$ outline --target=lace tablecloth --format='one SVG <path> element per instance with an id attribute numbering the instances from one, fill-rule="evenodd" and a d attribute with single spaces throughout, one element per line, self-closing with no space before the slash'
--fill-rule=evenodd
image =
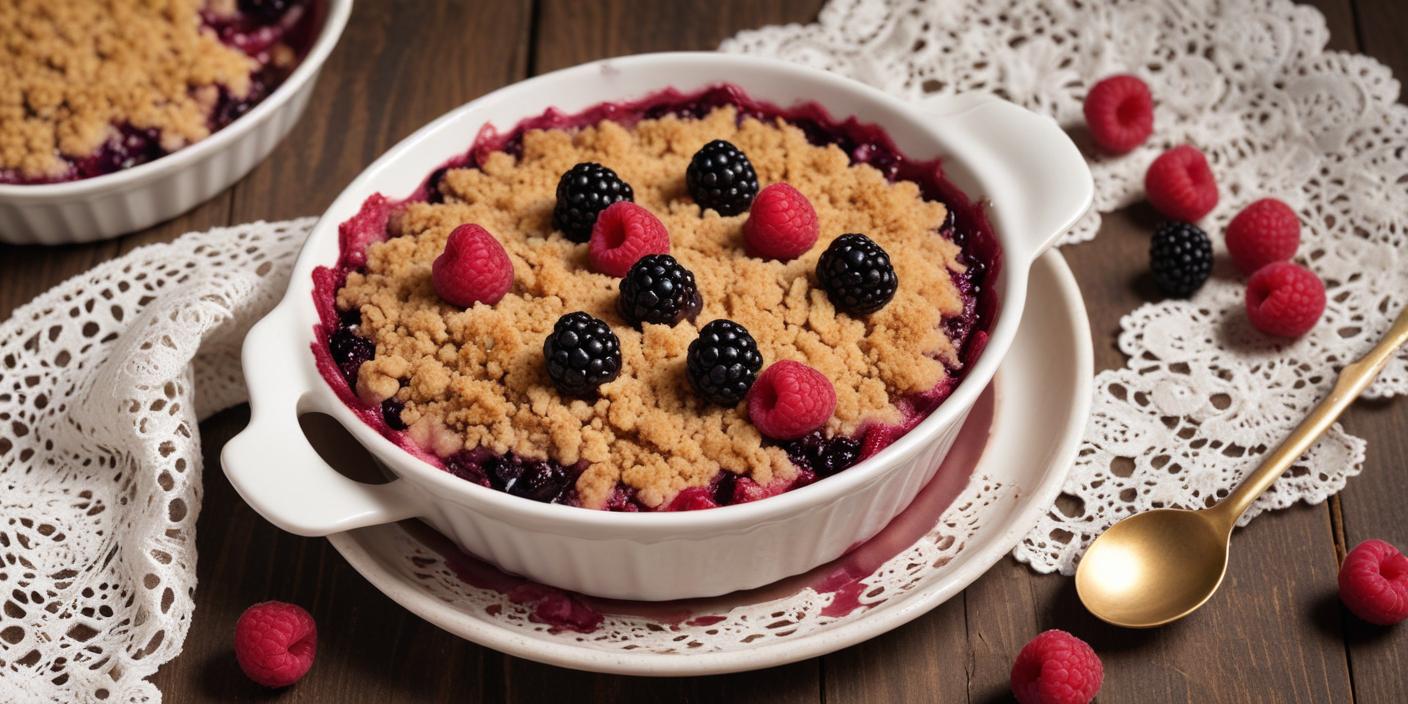
<path id="1" fill-rule="evenodd" d="M 1083 546 L 1116 518 L 1156 505 L 1198 506 L 1224 493 L 1330 384 L 1329 370 L 1367 349 L 1408 296 L 1405 214 L 1394 207 L 1408 181 L 1408 110 L 1396 103 L 1399 85 L 1386 69 L 1367 57 L 1324 51 L 1328 32 L 1316 11 L 1278 0 L 1133 2 L 834 0 L 815 24 L 765 28 L 730 39 L 722 49 L 772 55 L 836 71 L 916 100 L 957 91 L 991 91 L 1077 127 L 1082 96 L 1090 80 L 1115 72 L 1135 72 L 1150 82 L 1158 105 L 1155 140 L 1126 157 L 1106 158 L 1090 152 L 1098 187 L 1097 209 L 1066 238 L 1072 243 L 1094 238 L 1101 214 L 1139 199 L 1142 171 L 1161 148 L 1188 141 L 1208 152 L 1222 187 L 1222 203 L 1203 224 L 1215 235 L 1242 205 L 1265 194 L 1280 197 L 1301 212 L 1305 225 L 1301 258 L 1327 282 L 1330 301 L 1325 320 L 1299 342 L 1280 344 L 1250 330 L 1241 311 L 1241 284 L 1233 277 L 1216 277 L 1193 300 L 1150 303 L 1125 316 L 1119 341 L 1130 363 L 1098 375 L 1094 412 L 1062 503 L 1050 512 L 1014 553 L 1038 570 L 1070 572 Z M 0 610 L 0 699 L 127 702 L 160 700 L 147 677 L 180 651 L 194 606 L 194 525 L 202 500 L 198 419 L 245 399 L 236 354 L 242 334 L 280 295 L 293 257 L 311 220 L 218 229 L 135 251 L 49 291 L 0 326 L 0 424 Z M 1337 427 L 1246 516 L 1300 501 L 1321 502 L 1361 469 L 1365 443 Z M 1370 391 L 1377 396 L 1408 390 L 1408 357 L 1399 356 Z"/>

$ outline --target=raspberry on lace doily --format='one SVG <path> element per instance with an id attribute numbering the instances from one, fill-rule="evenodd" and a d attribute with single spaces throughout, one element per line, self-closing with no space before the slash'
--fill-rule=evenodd
<path id="1" fill-rule="evenodd" d="M 1142 199 L 1142 176 L 1152 159 L 1168 147 L 1191 142 L 1209 155 L 1222 195 L 1217 208 L 1202 223 L 1225 259 L 1222 234 L 1232 215 L 1257 198 L 1274 195 L 1296 208 L 1305 226 L 1298 258 L 1325 281 L 1330 303 L 1316 329 L 1292 344 L 1271 340 L 1249 329 L 1242 307 L 1243 282 L 1228 265 L 1193 300 L 1147 303 L 1121 320 L 1120 348 L 1130 359 L 1127 367 L 1098 374 L 1093 414 L 1063 498 L 1017 548 L 1014 555 L 1039 571 L 1071 573 L 1084 547 L 1115 520 L 1156 506 L 1204 506 L 1225 495 L 1331 386 L 1334 371 L 1370 348 L 1408 298 L 1408 212 L 1400 205 L 1408 175 L 1408 107 L 1398 104 L 1399 83 L 1384 66 L 1366 56 L 1326 51 L 1327 27 L 1319 11 L 1283 0 L 1074 2 L 1057 0 L 832 0 L 815 23 L 747 31 L 724 43 L 722 50 L 774 56 L 838 72 L 917 101 L 958 92 L 987 91 L 1053 117 L 1069 129 L 1089 159 L 1096 183 L 1095 209 L 1064 238 L 1065 245 L 1090 240 L 1098 230 L 1101 214 Z M 1083 129 L 1082 101 L 1089 85 L 1112 73 L 1135 73 L 1149 83 L 1156 102 L 1155 133 L 1149 142 L 1124 156 L 1101 155 Z M 1336 427 L 1247 512 L 1243 522 L 1267 509 L 1324 501 L 1363 467 L 1364 442 Z M 1407 352 L 1394 360 L 1367 393 L 1381 397 L 1408 392 Z"/>

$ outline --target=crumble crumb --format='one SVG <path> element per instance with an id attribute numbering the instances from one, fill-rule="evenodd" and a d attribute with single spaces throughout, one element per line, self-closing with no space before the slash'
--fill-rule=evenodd
<path id="1" fill-rule="evenodd" d="M 877 169 L 851 164 L 840 148 L 811 145 L 799 129 L 780 121 L 741 120 L 730 106 L 696 120 L 667 116 L 626 127 L 608 120 L 577 131 L 543 130 L 525 133 L 521 158 L 494 152 L 479 169 L 451 169 L 442 181 L 445 203 L 410 203 L 390 221 L 393 238 L 368 246 L 365 272 L 351 272 L 336 298 L 340 309 L 360 308 L 363 332 L 377 343 L 377 357 L 360 368 L 357 391 L 369 403 L 395 396 L 406 404 L 401 418 L 418 444 L 438 452 L 478 447 L 587 466 L 575 485 L 581 506 L 602 507 L 620 482 L 637 490 L 637 500 L 651 508 L 667 505 L 682 488 L 707 485 L 721 470 L 746 475 L 763 485 L 793 480 L 796 469 L 780 448 L 766 445 L 747 417 L 745 404 L 723 409 L 697 400 L 683 372 L 687 346 L 706 322 L 727 317 L 750 329 L 767 365 L 782 359 L 800 360 L 823 372 L 835 385 L 839 404 L 827 430 L 850 435 L 868 423 L 900 421 L 894 398 L 930 390 L 958 365 L 958 352 L 940 327 L 943 319 L 961 314 L 963 300 L 950 274 L 963 272 L 958 245 L 936 234 L 947 213 L 943 204 L 924 200 L 913 182 L 888 182 Z M 656 214 L 671 232 L 671 253 L 695 275 L 705 305 L 696 321 L 633 329 L 615 311 L 619 279 L 589 271 L 585 245 L 572 243 L 551 229 L 558 176 L 582 160 L 603 162 L 633 186 L 636 202 Z M 808 197 L 817 211 L 822 236 L 810 252 L 790 262 L 766 261 L 746 256 L 741 233 L 747 213 L 727 218 L 693 204 L 684 185 L 685 168 L 696 149 L 713 138 L 729 139 L 749 156 L 763 185 L 785 180 Z M 608 322 L 621 341 L 623 372 L 591 402 L 560 397 L 542 367 L 542 342 L 559 316 L 580 309 Z M 478 222 L 503 244 L 515 266 L 515 287 L 498 305 L 458 309 L 437 299 L 429 272 L 454 226 Z M 847 232 L 863 232 L 889 251 L 900 285 L 891 304 L 862 320 L 837 313 L 813 280 L 817 259 L 832 239 Z"/>
<path id="2" fill-rule="evenodd" d="M 0 3 L 0 170 L 12 170 L 27 178 L 61 177 L 68 168 L 64 158 L 76 159 L 94 155 L 115 133 L 115 125 L 157 130 L 162 148 L 170 152 L 209 135 L 208 117 L 222 87 L 237 99 L 246 96 L 257 62 L 237 49 L 225 45 L 201 23 L 202 0 L 102 0 L 8 0 Z"/>

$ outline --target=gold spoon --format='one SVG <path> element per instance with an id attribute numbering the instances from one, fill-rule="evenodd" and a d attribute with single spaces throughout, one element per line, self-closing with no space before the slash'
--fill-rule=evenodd
<path id="1" fill-rule="evenodd" d="M 1380 342 L 1366 356 L 1343 368 L 1331 393 L 1315 407 L 1306 419 L 1225 500 L 1205 510 L 1159 509 L 1131 516 L 1115 524 L 1090 545 L 1076 571 L 1076 587 L 1080 598 L 1089 611 L 1106 622 L 1123 627 L 1148 628 L 1163 625 L 1187 616 L 1205 603 L 1219 587 L 1227 567 L 1231 533 L 1237 521 L 1254 500 L 1318 439 L 1352 402 L 1368 386 L 1408 338 L 1408 308 L 1403 310 Z"/>

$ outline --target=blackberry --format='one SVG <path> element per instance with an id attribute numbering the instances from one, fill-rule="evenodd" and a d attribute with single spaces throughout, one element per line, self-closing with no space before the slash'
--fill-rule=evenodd
<path id="1" fill-rule="evenodd" d="M 817 279 L 833 305 L 839 310 L 854 315 L 866 315 L 879 310 L 892 299 L 897 289 L 898 281 L 895 271 L 885 250 L 863 234 L 843 234 L 834 240 L 819 258 L 816 270 Z"/>
<path id="2" fill-rule="evenodd" d="M 1150 265 L 1153 277 L 1158 286 L 1169 295 L 1180 297 L 1188 297 L 1201 288 L 1211 274 L 1213 262 L 1212 246 L 1209 238 L 1201 229 L 1187 222 L 1171 221 L 1160 225 L 1152 238 L 1150 248 Z"/>
<path id="3" fill-rule="evenodd" d="M 393 430 L 400 431 L 408 428 L 407 424 L 401 419 L 401 414 L 404 410 L 404 402 L 394 397 L 383 400 L 381 407 L 381 412 L 383 419 L 387 426 Z"/>
<path id="4" fill-rule="evenodd" d="M 724 216 L 738 215 L 748 209 L 759 189 L 756 172 L 745 154 L 732 144 L 723 140 L 713 140 L 700 149 L 692 158 L 686 172 L 686 184 L 691 197 L 703 208 L 712 208 Z"/>
<path id="5" fill-rule="evenodd" d="M 358 371 L 361 365 L 375 356 L 376 348 L 372 341 L 358 335 L 349 327 L 340 327 L 329 337 L 329 346 L 332 358 L 349 384 L 355 387 Z"/>
<path id="6" fill-rule="evenodd" d="M 854 465 L 859 459 L 861 446 L 859 441 L 844 436 L 826 437 L 818 430 L 796 440 L 783 444 L 784 449 L 794 464 L 802 468 L 811 469 L 819 478 L 829 476 Z"/>
<path id="7" fill-rule="evenodd" d="M 238 0 L 237 7 L 242 13 L 253 17 L 264 23 L 272 23 L 280 18 L 294 4 L 289 0 Z"/>
<path id="8" fill-rule="evenodd" d="M 696 316 L 703 304 L 692 273 L 667 254 L 655 254 L 643 257 L 634 264 L 619 285 L 618 312 L 628 321 L 638 326 L 642 323 L 673 325 L 686 318 Z"/>
<path id="9" fill-rule="evenodd" d="M 593 226 L 600 211 L 618 201 L 633 201 L 633 188 L 609 168 L 594 162 L 583 162 L 575 165 L 561 176 L 556 189 L 556 202 L 553 213 L 553 225 L 572 241 L 582 243 L 588 241 Z"/>
<path id="10" fill-rule="evenodd" d="M 562 393 L 572 396 L 589 397 L 595 395 L 597 387 L 616 378 L 621 368 L 621 357 L 619 340 L 606 323 L 584 312 L 579 311 L 564 315 L 557 321 L 552 332 L 544 341 L 544 356 L 548 373 L 553 382 Z"/>
<path id="11" fill-rule="evenodd" d="M 501 456 L 488 458 L 483 462 L 485 473 L 492 487 L 516 496 L 546 503 L 557 502 L 567 488 L 571 478 L 566 469 L 558 463 L 548 460 L 523 458 L 511 453 Z"/>
<path id="12" fill-rule="evenodd" d="M 730 320 L 720 319 L 709 323 L 701 329 L 698 338 L 690 343 L 687 354 L 687 377 L 699 395 L 709 402 L 727 406 L 735 405 L 743 400 L 762 367 L 762 358 L 754 339 L 744 327 Z"/>

